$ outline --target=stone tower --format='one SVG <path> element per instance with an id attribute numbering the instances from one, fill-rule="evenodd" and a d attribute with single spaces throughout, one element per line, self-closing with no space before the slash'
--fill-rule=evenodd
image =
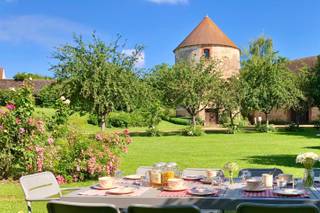
<path id="1" fill-rule="evenodd" d="M 195 62 L 199 61 L 202 56 L 214 58 L 218 60 L 221 67 L 220 68 L 225 79 L 233 75 L 238 73 L 240 69 L 240 50 L 221 30 L 207 15 L 200 23 L 179 45 L 174 51 L 176 63 L 182 60 L 194 60 Z"/>
<path id="2" fill-rule="evenodd" d="M 222 78 L 228 78 L 234 75 L 239 73 L 240 69 L 240 50 L 221 30 L 207 15 L 200 23 L 179 45 L 174 51 L 176 63 L 183 60 L 192 60 L 198 62 L 202 56 L 208 58 L 212 58 L 216 59 L 219 63 L 220 69 L 222 73 Z M 207 108 L 199 113 L 199 117 L 203 120 L 206 126 L 212 126 L 218 124 L 218 117 L 219 111 L 213 108 Z M 177 116 L 187 116 L 188 114 L 184 108 L 178 107 L 176 111 Z"/>

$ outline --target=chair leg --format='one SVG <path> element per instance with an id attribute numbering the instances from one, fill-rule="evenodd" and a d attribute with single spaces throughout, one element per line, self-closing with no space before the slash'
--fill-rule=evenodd
<path id="1" fill-rule="evenodd" d="M 28 213 L 32 213 L 31 202 L 29 201 L 27 201 L 27 205 Z"/>

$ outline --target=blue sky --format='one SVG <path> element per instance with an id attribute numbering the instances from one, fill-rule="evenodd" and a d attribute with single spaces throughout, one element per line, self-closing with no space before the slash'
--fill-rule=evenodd
<path id="1" fill-rule="evenodd" d="M 53 61 L 51 55 L 55 46 L 72 41 L 72 33 L 80 33 L 87 37 L 94 29 L 103 40 L 109 41 L 115 38 L 118 32 L 127 40 L 127 49 L 133 48 L 136 43 L 145 45 L 144 58 L 139 65 L 148 68 L 164 62 L 170 64 L 174 63 L 174 56 L 172 51 L 202 19 L 205 15 L 209 15 L 218 26 L 241 48 L 246 48 L 250 41 L 263 34 L 273 38 L 275 47 L 282 55 L 291 59 L 320 54 L 320 0 L 202 0 L 49 0 L 0 0 L 0 66 L 5 68 L 7 77 L 11 77 L 17 72 L 29 72 L 52 75 L 48 70 Z"/>

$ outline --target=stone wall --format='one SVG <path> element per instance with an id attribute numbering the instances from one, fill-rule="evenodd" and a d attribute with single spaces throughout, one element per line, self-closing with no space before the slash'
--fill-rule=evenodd
<path id="1" fill-rule="evenodd" d="M 219 60 L 219 65 L 223 75 L 223 78 L 228 78 L 235 74 L 239 73 L 240 69 L 240 53 L 239 49 L 234 48 L 230 47 L 210 45 L 200 45 L 196 46 L 193 46 L 181 48 L 176 50 L 175 53 L 175 57 L 176 63 L 177 63 L 182 60 L 189 60 L 189 61 L 193 60 L 197 63 L 203 55 L 203 50 L 206 49 L 210 49 L 210 56 L 215 59 Z"/>

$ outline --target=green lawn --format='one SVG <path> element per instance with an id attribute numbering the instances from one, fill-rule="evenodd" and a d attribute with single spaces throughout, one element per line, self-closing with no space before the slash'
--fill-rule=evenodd
<path id="1" fill-rule="evenodd" d="M 162 161 L 173 161 L 178 163 L 181 168 L 192 167 L 213 167 L 220 168 L 228 161 L 235 161 L 239 164 L 241 168 L 250 167 L 278 167 L 282 169 L 287 173 L 291 173 L 298 177 L 302 176 L 303 170 L 295 164 L 295 156 L 301 152 L 312 151 L 320 154 L 320 137 L 316 137 L 315 129 L 305 129 L 300 132 L 253 133 L 251 132 L 230 135 L 218 133 L 209 134 L 199 137 L 186 137 L 177 135 L 173 136 L 151 137 L 133 137 L 133 142 L 129 147 L 129 153 L 123 156 L 122 161 L 121 170 L 126 174 L 134 173 L 135 169 L 141 165 L 151 165 L 155 162 Z M 18 184 L 4 182 L 0 184 L 0 212 L 9 213 L 16 213 L 21 210 L 26 211 L 23 195 Z M 86 124 L 85 119 L 77 117 L 79 115 L 73 115 L 70 122 L 80 128 L 85 129 L 89 134 L 99 130 L 99 128 L 91 125 Z M 178 130 L 185 127 L 165 122 L 161 122 L 160 127 L 161 131 Z M 45 212 L 45 203 L 39 203 L 34 205 L 35 213 Z M 146 128 L 134 128 L 130 131 L 142 131 Z M 77 183 L 76 185 L 89 185 L 93 182 Z M 111 131 L 116 129 L 108 129 Z"/>

